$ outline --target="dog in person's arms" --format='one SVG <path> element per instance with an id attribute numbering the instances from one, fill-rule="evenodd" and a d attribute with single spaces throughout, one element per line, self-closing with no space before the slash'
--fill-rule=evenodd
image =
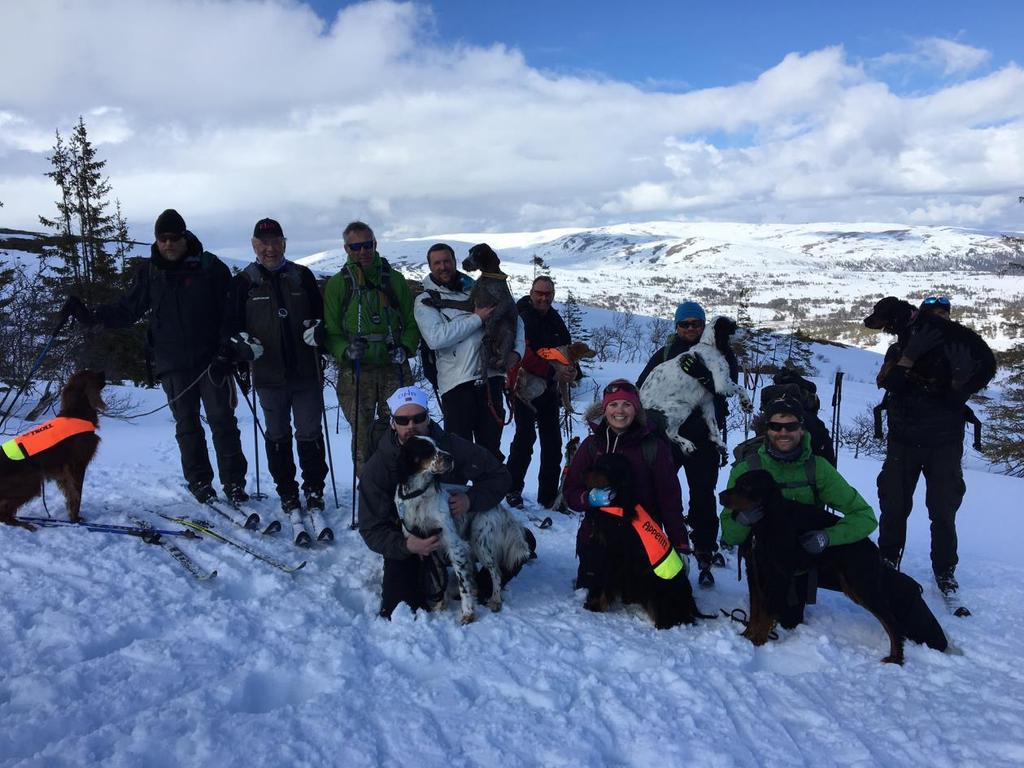
<path id="1" fill-rule="evenodd" d="M 702 615 L 698 610 L 681 556 L 672 548 L 660 526 L 635 502 L 629 461 L 620 454 L 601 454 L 584 476 L 587 488 L 612 488 L 613 496 L 609 507 L 587 509 L 588 534 L 580 545 L 579 584 L 587 589 L 584 607 L 593 612 L 606 612 L 618 597 L 625 604 L 640 604 L 659 630 L 692 623 Z"/>
<path id="2" fill-rule="evenodd" d="M 481 271 L 481 276 L 475 280 L 469 299 L 475 307 L 496 307 L 484 324 L 484 330 L 481 378 L 487 378 L 487 369 L 505 371 L 508 366 L 508 358 L 515 345 L 516 332 L 519 315 L 508 284 L 508 276 L 501 271 L 499 257 L 489 245 L 481 243 L 472 247 L 462 265 L 466 272 Z"/>
<path id="3" fill-rule="evenodd" d="M 96 452 L 100 440 L 95 431 L 98 425 L 98 414 L 106 409 L 101 392 L 106 383 L 105 373 L 86 370 L 73 374 L 62 390 L 60 411 L 57 417 L 24 434 L 6 441 L 0 447 L 0 523 L 34 529 L 31 524 L 17 520 L 16 513 L 23 505 L 40 494 L 46 480 L 54 480 L 64 495 L 69 519 L 75 522 L 79 521 L 83 487 L 86 471 Z"/>
<path id="4" fill-rule="evenodd" d="M 461 620 L 463 624 L 473 622 L 476 600 L 475 560 L 479 562 L 490 576 L 492 592 L 487 605 L 494 613 L 502 609 L 501 586 L 531 558 L 531 549 L 525 529 L 513 515 L 500 504 L 492 509 L 455 516 L 450 513 L 446 491 L 441 488 L 440 477 L 453 470 L 452 455 L 443 450 L 428 436 L 413 436 L 402 445 L 399 462 L 399 480 L 395 500 L 404 528 L 418 537 L 439 534 L 442 548 L 451 562 L 457 581 L 461 602 Z"/>
<path id="5" fill-rule="evenodd" d="M 751 412 L 752 405 L 743 388 L 732 381 L 725 353 L 737 328 L 736 322 L 726 316 L 717 316 L 706 327 L 699 342 L 686 352 L 655 367 L 644 382 L 640 392 L 641 399 L 647 409 L 661 411 L 665 415 L 667 436 L 679 445 L 684 455 L 690 455 L 695 449 L 694 443 L 678 434 L 679 428 L 696 408 L 700 410 L 708 427 L 710 438 L 724 455 L 726 451 L 715 417 L 714 398 L 715 394 L 727 397 L 738 394 L 744 411 Z M 714 385 L 714 393 L 710 392 L 695 378 L 684 371 L 682 367 L 690 356 L 699 359 L 710 372 Z"/>
<path id="6" fill-rule="evenodd" d="M 746 561 L 750 607 L 749 622 L 743 634 L 755 645 L 765 644 L 786 606 L 797 574 L 816 567 L 820 578 L 835 579 L 845 595 L 868 611 L 880 622 L 888 637 L 890 648 L 884 662 L 902 664 L 904 659 L 904 642 L 907 638 L 941 651 L 946 649 L 948 642 L 938 622 L 922 599 L 919 585 L 910 577 L 883 565 L 876 545 L 868 538 L 846 545 L 829 546 L 818 556 L 808 554 L 800 544 L 800 537 L 811 531 L 826 530 L 841 519 L 821 508 L 785 499 L 771 474 L 764 470 L 751 470 L 740 476 L 732 488 L 722 491 L 718 497 L 723 506 L 737 513 L 759 510 L 763 514 L 751 527 L 751 536 L 740 548 L 741 557 Z"/>

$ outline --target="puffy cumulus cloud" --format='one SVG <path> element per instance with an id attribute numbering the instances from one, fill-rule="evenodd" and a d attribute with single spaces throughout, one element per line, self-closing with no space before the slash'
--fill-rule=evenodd
<path id="1" fill-rule="evenodd" d="M 346 220 L 365 217 L 383 234 L 411 236 L 443 231 L 517 230 L 602 224 L 629 218 L 677 217 L 755 220 L 940 218 L 944 211 L 961 224 L 1005 226 L 1013 209 L 991 203 L 1004 195 L 1015 202 L 1024 173 L 1024 72 L 1015 65 L 904 96 L 838 46 L 788 55 L 752 80 L 679 93 L 592 76 L 550 74 L 533 68 L 520 52 L 500 44 L 484 47 L 448 43 L 438 36 L 430 7 L 377 0 L 347 7 L 325 22 L 306 6 L 287 0 L 114 0 L 72 3 L 38 0 L 8 9 L 0 69 L 20 75 L 0 81 L 0 193 L 5 221 L 30 226 L 52 207 L 53 191 L 42 177 L 55 126 L 65 132 L 84 114 L 130 222 L 143 234 L 158 211 L 176 206 L 211 245 L 245 244 L 253 221 L 269 214 L 285 223 L 293 249 L 333 242 Z M 949 71 L 966 72 L 969 54 L 946 46 Z"/>

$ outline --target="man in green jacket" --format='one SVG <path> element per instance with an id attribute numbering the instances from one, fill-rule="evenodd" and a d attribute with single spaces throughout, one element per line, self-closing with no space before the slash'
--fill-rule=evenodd
<path id="1" fill-rule="evenodd" d="M 754 452 L 733 464 L 726 488 L 732 488 L 740 476 L 753 469 L 763 469 L 771 474 L 785 498 L 800 503 L 831 507 L 843 519 L 825 530 L 808 532 L 799 539 L 806 552 L 814 555 L 821 554 L 827 547 L 848 544 L 867 538 L 877 527 L 876 515 L 866 501 L 837 471 L 827 460 L 812 453 L 810 436 L 803 428 L 803 406 L 796 398 L 787 395 L 765 405 L 766 435 L 763 444 Z M 725 507 L 720 514 L 722 537 L 727 544 L 738 545 L 746 541 L 750 533 L 750 527 L 764 514 L 756 510 L 738 514 Z M 802 621 L 806 589 L 796 588 L 797 603 L 780 621 L 784 627 L 792 627 Z"/>
<path id="2" fill-rule="evenodd" d="M 367 224 L 355 220 L 343 231 L 344 247 L 349 260 L 327 283 L 324 294 L 324 319 L 327 349 L 339 363 L 338 390 L 339 402 L 352 430 L 352 453 L 357 473 L 361 471 L 372 425 L 378 417 L 391 417 L 386 400 L 398 388 L 413 383 L 408 360 L 418 348 L 419 332 L 413 314 L 412 296 L 403 276 L 395 270 L 377 253 L 374 233 Z"/>

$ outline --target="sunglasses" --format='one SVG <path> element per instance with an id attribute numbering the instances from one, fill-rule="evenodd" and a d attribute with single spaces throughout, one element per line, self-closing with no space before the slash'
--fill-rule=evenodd
<path id="1" fill-rule="evenodd" d="M 925 298 L 922 304 L 925 306 L 938 305 L 949 308 L 951 303 L 949 298 L 944 296 L 934 297 L 936 296 L 930 296 Z"/>
<path id="2" fill-rule="evenodd" d="M 676 328 L 693 329 L 699 329 L 704 327 L 705 323 L 701 321 L 682 321 L 676 324 Z"/>
<path id="3" fill-rule="evenodd" d="M 353 252 L 359 252 L 365 250 L 372 250 L 374 246 L 375 242 L 373 239 L 366 241 L 353 243 L 345 245 L 345 248 Z"/>
<path id="4" fill-rule="evenodd" d="M 170 233 L 163 234 L 157 235 L 156 240 L 159 242 L 178 242 L 184 238 L 184 234 Z"/>
<path id="5" fill-rule="evenodd" d="M 777 432 L 783 431 L 786 432 L 794 432 L 802 429 L 802 425 L 799 421 L 791 422 L 775 422 L 769 421 L 766 425 L 767 430 Z"/>
<path id="6" fill-rule="evenodd" d="M 400 426 L 407 426 L 411 423 L 416 424 L 420 424 L 427 420 L 429 415 L 427 411 L 424 411 L 416 414 L 407 416 L 393 415 L 392 418 L 395 423 Z"/>
<path id="7" fill-rule="evenodd" d="M 608 385 L 606 387 L 603 391 L 604 396 L 621 392 L 639 394 L 637 388 L 632 383 L 622 380 L 624 381 L 614 381 Z"/>

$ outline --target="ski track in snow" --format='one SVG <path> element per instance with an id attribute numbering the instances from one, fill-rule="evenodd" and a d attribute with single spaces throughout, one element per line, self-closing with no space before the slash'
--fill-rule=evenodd
<path id="1" fill-rule="evenodd" d="M 925 585 L 926 597 L 961 655 L 942 654 L 908 643 L 904 668 L 879 663 L 888 648 L 884 632 L 874 619 L 840 595 L 821 590 L 805 624 L 758 649 L 739 636 L 740 626 L 722 617 L 658 633 L 638 609 L 618 607 L 600 617 L 582 609 L 583 593 L 573 593 L 575 517 L 553 514 L 554 527 L 537 533 L 539 556 L 509 585 L 500 615 L 480 605 L 474 625 L 458 626 L 456 599 L 445 614 L 413 614 L 403 605 L 390 623 L 377 618 L 381 562 L 348 527 L 351 465 L 346 458 L 347 432 L 332 437 L 342 509 L 327 508 L 338 541 L 301 551 L 282 533 L 273 538 L 227 526 L 185 498 L 171 424 L 164 412 L 137 423 L 104 420 L 100 455 L 87 476 L 85 516 L 96 521 L 123 522 L 134 513 L 170 528 L 154 511 L 208 518 L 227 534 L 288 562 L 309 559 L 306 568 L 290 577 L 210 539 L 175 541 L 199 563 L 220 573 L 209 583 L 194 582 L 164 551 L 132 538 L 58 528 L 29 532 L 0 525 L 0 766 L 298 766 L 302 765 L 785 766 L 1009 766 L 1024 763 L 1023 569 L 1016 551 L 1024 523 L 1007 517 L 1006 500 L 1024 490 L 1021 481 L 971 470 L 961 520 L 961 589 L 975 616 L 959 620 L 946 614 L 929 576 L 927 517 L 919 488 L 904 568 Z M 732 557 L 712 590 L 697 590 L 698 605 L 707 614 L 747 605 Z M 872 504 L 879 462 L 842 456 L 842 470 Z M 851 404 L 875 398 L 874 388 L 851 375 L 846 396 Z M 63 517 L 63 502 L 52 485 L 46 493 L 51 513 Z M 159 391 L 132 391 L 148 407 L 161 403 Z M 251 453 L 251 423 L 239 409 L 244 447 Z M 628 370 L 610 367 L 595 374 L 602 382 Z M 253 505 L 265 514 L 277 508 L 273 498 Z M 38 499 L 23 514 L 46 514 Z"/>

